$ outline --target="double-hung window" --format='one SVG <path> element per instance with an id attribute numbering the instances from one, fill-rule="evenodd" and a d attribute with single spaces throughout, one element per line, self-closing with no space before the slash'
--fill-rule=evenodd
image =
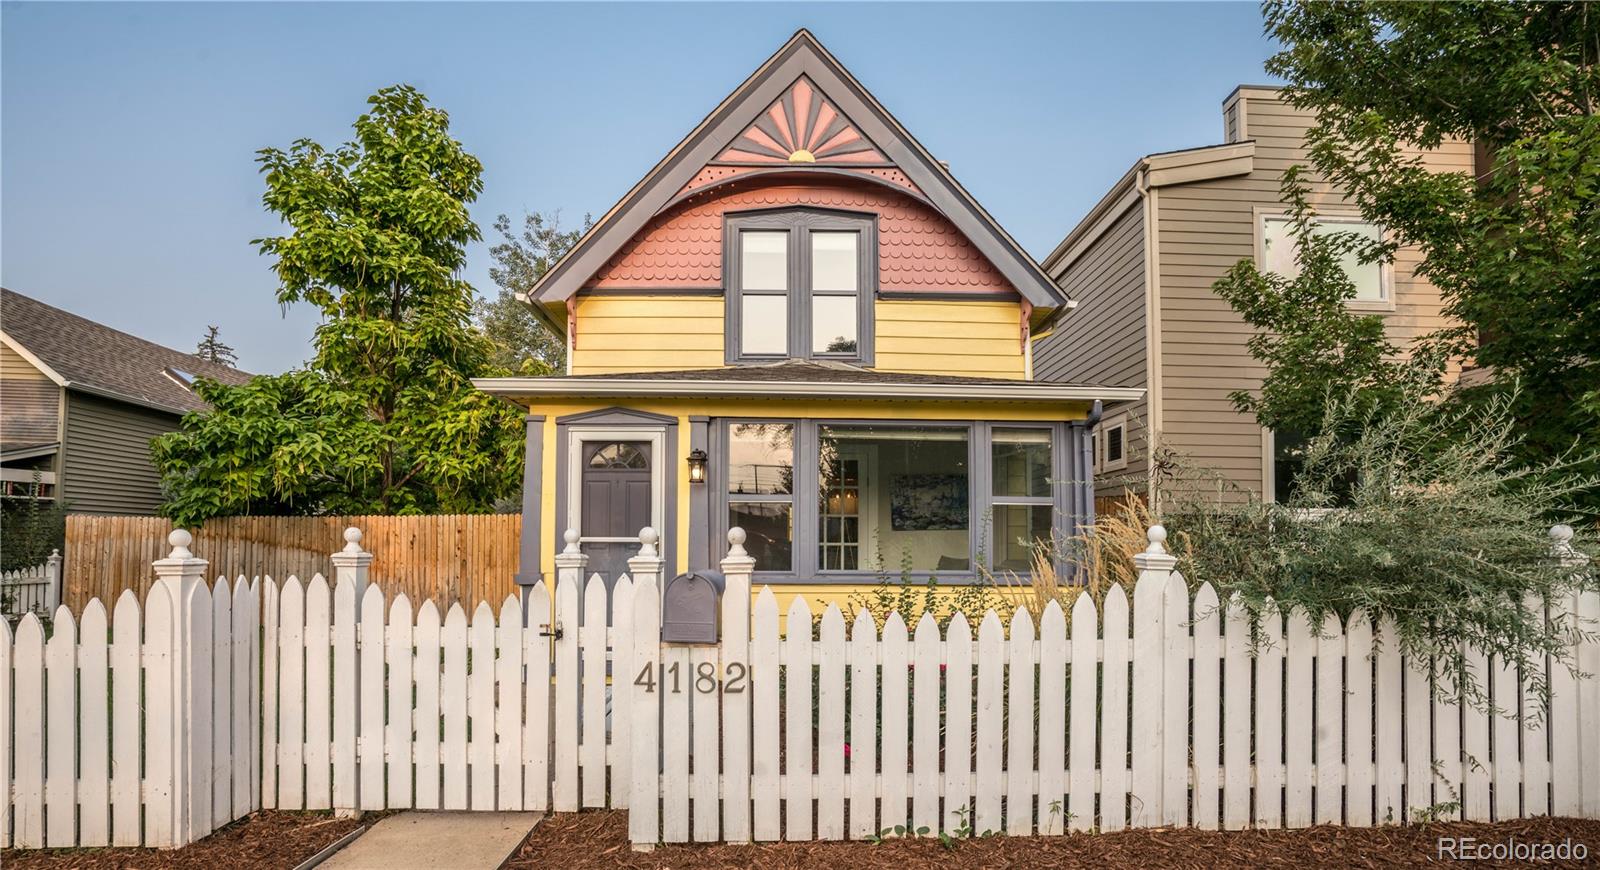
<path id="1" fill-rule="evenodd" d="M 990 563 L 996 571 L 1027 575 L 1040 548 L 1053 545 L 1054 505 L 1052 494 L 1052 431 L 1047 428 L 1004 428 L 996 426 L 991 433 L 992 547 Z"/>
<path id="2" fill-rule="evenodd" d="M 827 359 L 872 364 L 872 306 L 876 288 L 875 220 L 872 216 L 807 208 L 728 215 L 725 228 L 727 355 L 728 363 L 776 361 L 786 359 Z"/>

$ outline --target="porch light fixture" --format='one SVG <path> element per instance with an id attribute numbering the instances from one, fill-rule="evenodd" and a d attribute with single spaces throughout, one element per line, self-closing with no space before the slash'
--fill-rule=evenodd
<path id="1" fill-rule="evenodd" d="M 706 480 L 706 469 L 707 455 L 705 451 L 697 448 L 691 451 L 687 458 L 689 480 L 690 484 L 703 484 Z"/>

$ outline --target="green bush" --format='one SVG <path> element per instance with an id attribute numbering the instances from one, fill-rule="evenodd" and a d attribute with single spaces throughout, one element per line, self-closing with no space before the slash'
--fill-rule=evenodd
<path id="1" fill-rule="evenodd" d="M 1181 571 L 1192 585 L 1210 581 L 1224 598 L 1233 593 L 1257 616 L 1269 602 L 1305 611 L 1317 626 L 1329 612 L 1346 619 L 1355 610 L 1393 620 L 1402 653 L 1428 664 L 1441 687 L 1457 687 L 1463 700 L 1485 707 L 1483 675 L 1465 670 L 1465 645 L 1519 666 L 1537 695 L 1546 691 L 1540 668 L 1546 656 L 1573 669 L 1569 648 L 1579 636 L 1592 636 L 1597 627 L 1529 613 L 1526 603 L 1563 600 L 1576 589 L 1596 583 L 1592 572 L 1575 572 L 1551 556 L 1550 524 L 1572 520 L 1575 498 L 1594 489 L 1597 481 L 1575 470 L 1590 456 L 1570 455 L 1532 468 L 1513 464 L 1518 437 L 1505 401 L 1472 408 L 1415 396 L 1388 412 L 1355 412 L 1353 402 L 1329 401 L 1327 433 L 1309 441 L 1298 487 L 1284 504 L 1218 498 L 1213 486 L 1179 486 L 1167 496 L 1161 519 L 1178 539 Z M 1596 554 L 1592 531 L 1579 526 L 1578 550 Z"/>
<path id="2" fill-rule="evenodd" d="M 27 497 L 5 499 L 0 511 L 0 571 L 11 571 L 38 566 L 46 561 L 52 550 L 64 547 L 66 505 L 54 500 L 37 498 L 38 476 Z"/>

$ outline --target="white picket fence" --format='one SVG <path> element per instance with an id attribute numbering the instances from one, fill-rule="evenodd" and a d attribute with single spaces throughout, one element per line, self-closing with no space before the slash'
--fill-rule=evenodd
<path id="1" fill-rule="evenodd" d="M 37 566 L 0 573 L 0 616 L 15 620 L 28 613 L 44 618 L 53 614 L 60 602 L 62 558 L 58 550 L 53 550 L 45 562 Z"/>
<path id="2" fill-rule="evenodd" d="M 1083 596 L 1069 614 L 1052 605 L 1037 625 L 1022 611 L 1006 627 L 992 611 L 974 628 L 957 616 L 942 633 L 930 617 L 912 627 L 858 613 L 848 634 L 844 613 L 829 604 L 812 638 L 813 607 L 801 597 L 789 607 L 785 638 L 771 589 L 750 600 L 751 560 L 732 531 L 718 645 L 661 644 L 661 565 L 652 531 L 610 593 L 569 536 L 552 597 L 542 583 L 499 609 L 439 611 L 367 585 L 370 555 L 353 529 L 332 561 L 335 579 L 203 583 L 205 566 L 180 530 L 143 606 L 127 592 L 109 621 L 97 600 L 79 618 L 58 609 L 51 638 L 34 615 L 0 634 L 0 846 L 183 845 L 257 808 L 545 810 L 627 807 L 633 843 L 866 838 L 896 827 L 1024 833 L 1156 825 L 1236 828 L 1398 822 L 1426 817 L 1496 819 L 1548 813 L 1600 818 L 1600 683 L 1549 666 L 1550 706 L 1535 711 L 1514 669 L 1476 660 L 1506 718 L 1444 703 L 1423 670 L 1402 659 L 1391 626 L 1359 617 L 1312 628 L 1301 615 L 1265 622 L 1265 646 L 1252 649 L 1245 615 L 1203 586 L 1193 598 L 1154 537 L 1131 598 L 1115 587 L 1101 612 Z M 1547 610 L 1548 618 L 1600 619 L 1600 598 L 1591 592 Z M 1589 640 L 1574 650 L 1581 670 L 1600 673 L 1600 646 Z"/>
<path id="3" fill-rule="evenodd" d="M 102 603 L 92 599 L 79 620 L 64 606 L 57 609 L 48 641 L 41 621 L 32 612 L 24 616 L 15 633 L 0 619 L 0 785 L 0 845 L 23 848 L 81 846 L 175 846 L 197 839 L 260 806 L 256 764 L 259 642 L 256 587 L 240 578 L 234 586 L 218 579 L 214 592 L 203 583 L 185 584 L 183 607 L 175 607 L 169 583 L 154 584 L 142 607 L 131 590 L 120 596 L 109 623 Z"/>
<path id="4" fill-rule="evenodd" d="M 847 636 L 845 616 L 832 603 L 823 611 L 816 640 L 807 630 L 815 611 L 802 597 L 792 601 L 781 637 L 776 597 L 763 588 L 748 616 L 748 561 L 735 541 L 718 647 L 655 643 L 658 606 L 654 582 L 639 582 L 634 593 L 632 680 L 623 683 L 634 722 L 630 838 L 639 848 L 660 842 L 870 838 L 890 829 L 1021 834 L 1168 825 L 1232 829 L 1377 824 L 1435 818 L 1490 820 L 1549 814 L 1600 818 L 1600 683 L 1546 662 L 1550 705 L 1540 710 L 1522 689 L 1531 675 L 1477 655 L 1471 667 L 1489 686 L 1500 717 L 1450 702 L 1430 684 L 1429 669 L 1402 657 L 1392 624 L 1355 614 L 1344 625 L 1332 615 L 1315 627 L 1299 612 L 1263 620 L 1263 645 L 1252 648 L 1249 617 L 1235 602 L 1224 607 L 1208 584 L 1191 597 L 1156 526 L 1130 601 L 1122 587 L 1111 588 L 1101 613 L 1088 596 L 1079 596 L 1069 617 L 1053 602 L 1036 625 L 1025 609 L 1013 614 L 1008 631 L 992 610 L 973 628 L 958 614 L 944 632 L 925 614 L 912 632 L 896 614 L 880 627 L 863 611 Z M 1600 614 L 1600 598 L 1590 591 L 1542 612 L 1548 619 L 1578 619 L 1592 633 Z M 1591 635 L 1573 650 L 1584 673 L 1600 673 L 1600 648 Z"/>

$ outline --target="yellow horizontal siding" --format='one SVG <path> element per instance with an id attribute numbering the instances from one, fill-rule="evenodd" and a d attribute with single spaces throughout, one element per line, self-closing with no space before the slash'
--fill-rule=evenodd
<path id="1" fill-rule="evenodd" d="M 31 380 L 35 381 L 48 380 L 47 376 L 8 345 L 0 344 L 0 377 L 9 380 Z"/>
<path id="2" fill-rule="evenodd" d="M 723 300 L 719 297 L 691 296 L 580 296 L 577 305 L 576 348 L 571 352 L 572 374 L 601 374 L 720 367 L 724 364 L 723 329 Z"/>
<path id="3" fill-rule="evenodd" d="M 581 296 L 577 305 L 576 347 L 572 353 L 572 374 L 600 374 L 719 367 L 724 366 L 724 300 L 716 296 Z M 1006 301 L 880 300 L 876 304 L 875 368 L 886 371 L 931 374 L 971 375 L 1021 379 L 1027 375 L 1019 336 L 1020 304 Z"/>
<path id="4" fill-rule="evenodd" d="M 1021 379 L 1027 376 L 1020 338 L 1020 304 L 1013 301 L 879 300 L 876 304 L 876 368 L 887 371 L 933 374 L 970 375 Z"/>

